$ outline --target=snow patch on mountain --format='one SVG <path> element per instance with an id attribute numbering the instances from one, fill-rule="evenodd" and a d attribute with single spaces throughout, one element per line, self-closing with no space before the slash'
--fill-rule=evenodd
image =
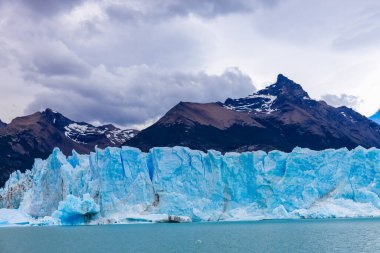
<path id="1" fill-rule="evenodd" d="M 108 129 L 100 129 L 94 126 L 92 126 L 88 124 L 83 124 L 73 123 L 64 127 L 65 129 L 65 136 L 66 136 L 75 142 L 83 144 L 86 142 L 80 141 L 80 137 L 97 134 L 102 134 Z"/>
<path id="2" fill-rule="evenodd" d="M 120 129 L 115 129 L 106 133 L 107 138 L 114 144 L 120 144 L 124 143 L 128 140 L 136 136 L 136 131 L 131 129 L 124 130 Z"/>
<path id="3" fill-rule="evenodd" d="M 277 111 L 277 109 L 273 107 L 273 103 L 277 98 L 277 96 L 262 94 L 254 94 L 245 98 L 233 100 L 227 100 L 225 104 L 224 103 L 224 107 L 228 109 L 233 110 L 240 112 L 250 112 L 254 111 L 259 113 L 263 113 L 270 114 L 273 112 Z"/>
<path id="4" fill-rule="evenodd" d="M 353 119 L 353 117 L 349 115 L 348 116 L 345 112 L 341 112 L 341 113 L 345 118 L 349 119 L 352 123 L 356 123 L 357 121 Z"/>
<path id="5" fill-rule="evenodd" d="M 86 137 L 96 135 L 105 135 L 109 139 L 112 144 L 123 144 L 128 140 L 136 135 L 137 130 L 127 129 L 125 130 L 116 128 L 112 126 L 108 127 L 104 126 L 96 127 L 92 125 L 84 123 L 73 123 L 64 127 L 65 131 L 65 136 L 66 136 L 75 142 L 83 144 L 87 143 L 83 141 Z"/>

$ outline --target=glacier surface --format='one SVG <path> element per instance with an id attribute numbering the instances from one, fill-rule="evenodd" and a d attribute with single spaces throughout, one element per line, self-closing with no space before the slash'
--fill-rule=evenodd
<path id="1" fill-rule="evenodd" d="M 274 151 L 267 153 L 261 151 L 241 153 L 222 153 L 215 151 L 202 152 L 183 147 L 165 148 L 153 148 L 147 153 L 131 147 L 98 149 L 89 155 L 80 155 L 74 151 L 68 158 L 56 148 L 47 160 L 36 159 L 33 169 L 24 173 L 14 172 L 4 187 L 0 191 L 0 208 L 13 210 L 20 213 L 32 224 L 89 224 L 126 223 L 134 221 L 203 221 L 314 218 L 353 217 L 371 217 L 380 216 L 380 150 L 363 148 L 316 151 L 298 148 L 289 153 Z M 0 214 L 0 224 L 13 223 L 5 220 Z"/>

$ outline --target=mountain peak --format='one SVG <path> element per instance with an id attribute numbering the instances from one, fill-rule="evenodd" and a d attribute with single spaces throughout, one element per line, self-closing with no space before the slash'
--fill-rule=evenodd
<path id="1" fill-rule="evenodd" d="M 223 103 L 182 103 L 173 108 L 156 123 L 141 132 L 134 138 L 128 141 L 127 144 L 148 151 L 151 147 L 184 146 L 205 151 L 210 149 L 214 149 L 223 152 L 240 152 L 254 150 L 270 151 L 274 149 L 289 152 L 296 147 L 303 147 L 315 150 L 344 147 L 351 149 L 360 146 L 367 148 L 374 147 L 380 147 L 380 126 L 351 109 L 344 107 L 335 108 L 324 102 L 311 99 L 299 84 L 280 74 L 276 82 L 266 88 L 246 97 L 235 99 L 229 98 Z"/>
<path id="2" fill-rule="evenodd" d="M 294 82 L 282 74 L 280 74 L 282 73 L 278 74 L 276 83 L 285 82 L 291 82 L 295 83 Z"/>
<path id="3" fill-rule="evenodd" d="M 285 96 L 288 98 L 293 98 L 299 99 L 310 98 L 307 92 L 303 90 L 302 86 L 296 83 L 282 74 L 277 75 L 277 82 L 273 84 L 258 92 L 258 94 L 261 94 L 277 96 Z"/>
<path id="4" fill-rule="evenodd" d="M 278 106 L 284 103 L 301 104 L 311 101 L 311 100 L 307 92 L 298 84 L 279 73 L 276 83 L 275 83 L 249 96 L 244 98 L 234 99 L 228 98 L 223 105 L 225 108 L 241 112 L 250 112 L 264 114 L 271 114 L 274 112 L 278 111 Z"/>
<path id="5" fill-rule="evenodd" d="M 42 112 L 53 113 L 57 113 L 57 112 L 51 109 L 51 108 L 47 108 Z"/>
<path id="6" fill-rule="evenodd" d="M 66 125 L 73 123 L 74 122 L 60 113 L 49 108 L 48 108 L 41 112 L 41 114 L 45 119 L 56 127 L 62 130 L 63 130 Z"/>
<path id="7" fill-rule="evenodd" d="M 60 113 L 49 108 L 47 108 L 41 112 L 43 115 L 47 115 L 51 116 L 56 115 L 61 115 Z"/>

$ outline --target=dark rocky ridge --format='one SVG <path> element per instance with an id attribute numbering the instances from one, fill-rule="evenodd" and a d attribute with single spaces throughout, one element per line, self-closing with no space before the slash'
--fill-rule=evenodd
<path id="1" fill-rule="evenodd" d="M 70 155 L 73 149 L 82 154 L 92 152 L 95 146 L 102 148 L 109 146 L 119 146 L 127 140 L 137 134 L 137 130 L 121 130 L 112 125 L 108 125 L 97 127 L 84 122 L 75 122 L 69 119 L 57 112 L 48 109 L 42 112 L 38 112 L 31 115 L 16 118 L 10 123 L 0 129 L 0 186 L 3 185 L 13 171 L 18 170 L 24 171 L 31 168 L 35 158 L 39 158 L 46 159 L 55 147 L 59 147 L 65 155 Z"/>
<path id="2" fill-rule="evenodd" d="M 276 83 L 245 98 L 235 99 L 228 99 L 223 103 L 209 103 L 205 104 L 182 102 L 174 107 L 155 124 L 140 132 L 138 136 L 129 140 L 124 144 L 140 148 L 145 151 L 158 146 L 187 146 L 191 148 L 203 150 L 214 149 L 224 152 L 233 151 L 238 152 L 256 150 L 263 150 L 268 151 L 276 149 L 289 152 L 297 146 L 317 150 L 346 147 L 351 149 L 360 145 L 366 148 L 375 147 L 380 147 L 380 126 L 371 120 L 349 108 L 345 107 L 334 108 L 323 101 L 317 101 L 310 98 L 300 85 L 279 74 Z"/>
<path id="3" fill-rule="evenodd" d="M 6 126 L 6 123 L 5 123 L 0 120 L 0 128 L 2 128 Z"/>

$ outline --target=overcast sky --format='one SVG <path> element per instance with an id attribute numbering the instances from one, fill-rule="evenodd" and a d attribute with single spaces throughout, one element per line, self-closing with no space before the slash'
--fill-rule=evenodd
<path id="1" fill-rule="evenodd" d="M 229 97 L 243 97 L 275 81 L 277 74 L 281 73 L 300 84 L 314 99 L 323 99 L 335 106 L 347 105 L 368 116 L 380 109 L 380 1 L 334 0 L 326 1 L 312 0 L 90 0 L 0 0 L 0 119 L 9 122 L 12 118 L 49 107 L 75 120 L 97 123 L 113 123 L 123 126 L 141 126 L 151 123 L 180 101 L 194 101 L 199 102 L 222 101 Z"/>

